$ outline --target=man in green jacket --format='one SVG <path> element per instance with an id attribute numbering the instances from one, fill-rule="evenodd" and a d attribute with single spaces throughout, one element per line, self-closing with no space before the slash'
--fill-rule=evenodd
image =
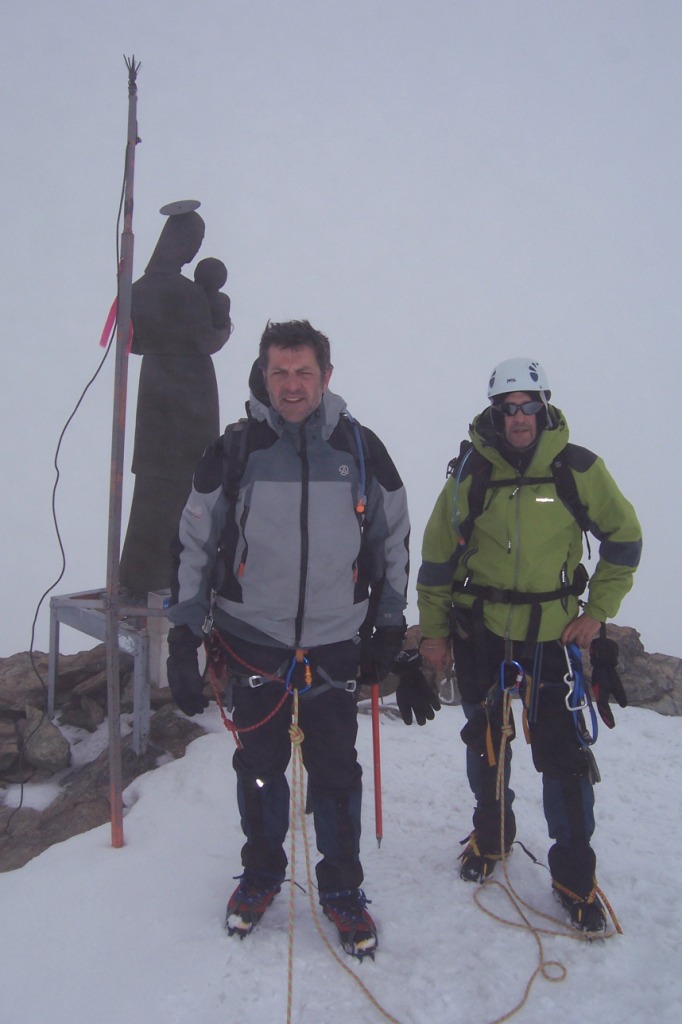
<path id="1" fill-rule="evenodd" d="M 467 774 L 476 802 L 472 832 L 460 861 L 463 880 L 484 882 L 515 839 L 514 794 L 509 785 L 513 728 L 509 698 L 514 691 L 521 694 L 535 768 L 543 775 L 543 806 L 553 844 L 548 857 L 555 894 L 568 910 L 574 927 L 591 934 L 605 929 L 605 912 L 596 892 L 595 855 L 589 843 L 594 830 L 594 785 L 596 769 L 582 712 L 569 709 L 568 692 L 580 678 L 580 649 L 609 642 L 598 636 L 607 618 L 613 618 L 631 585 L 641 552 L 641 531 L 637 516 L 598 456 L 568 442 L 569 430 L 562 412 L 548 402 L 551 396 L 544 368 L 535 361 L 522 357 L 504 361 L 492 373 L 487 391 L 491 405 L 475 418 L 470 430 L 471 446 L 454 464 L 425 530 L 418 584 L 422 658 L 442 679 L 453 659 L 467 724 L 461 734 L 467 748 Z M 599 540 L 599 557 L 585 599 L 580 600 L 588 576 L 581 564 L 585 529 Z M 498 760 L 503 761 L 503 779 L 498 780 Z"/>

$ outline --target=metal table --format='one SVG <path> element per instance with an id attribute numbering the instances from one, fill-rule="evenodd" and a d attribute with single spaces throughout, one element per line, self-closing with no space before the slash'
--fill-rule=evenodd
<path id="1" fill-rule="evenodd" d="M 161 631 L 152 629 L 148 619 L 158 620 L 166 616 L 168 597 L 158 601 L 159 606 L 120 606 L 119 613 L 118 647 L 134 658 L 133 691 L 133 748 L 136 754 L 144 753 L 148 745 L 150 712 L 150 633 L 154 633 L 151 642 L 158 641 Z M 50 624 L 48 670 L 48 716 L 53 719 L 55 710 L 55 691 L 58 667 L 60 625 L 65 624 L 103 642 L 107 640 L 106 607 L 106 592 L 102 590 L 91 591 L 53 597 L 50 601 Z"/>

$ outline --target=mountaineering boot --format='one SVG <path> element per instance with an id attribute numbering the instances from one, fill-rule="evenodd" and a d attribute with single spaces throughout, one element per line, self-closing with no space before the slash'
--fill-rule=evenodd
<path id="1" fill-rule="evenodd" d="M 360 888 L 338 892 L 320 893 L 320 901 L 324 914 L 336 926 L 343 949 L 350 955 L 360 959 L 368 956 L 373 959 L 378 943 L 376 926 L 365 906 L 370 902 Z"/>
<path id="2" fill-rule="evenodd" d="M 503 857 L 499 854 L 482 854 L 478 846 L 475 833 L 471 833 L 467 840 L 462 840 L 468 844 L 458 858 L 461 862 L 460 871 L 460 879 L 470 882 L 482 883 L 492 876 L 496 865 Z"/>
<path id="3" fill-rule="evenodd" d="M 604 934 L 607 922 L 605 909 L 594 888 L 587 897 L 582 898 L 555 883 L 553 885 L 553 891 L 556 898 L 569 913 L 571 926 L 588 936 L 600 936 Z"/>
<path id="4" fill-rule="evenodd" d="M 227 906 L 225 926 L 230 936 L 237 934 L 242 939 L 249 934 L 260 920 L 282 887 L 277 881 L 269 884 L 263 880 L 259 881 L 242 876 L 237 887 L 231 895 Z"/>

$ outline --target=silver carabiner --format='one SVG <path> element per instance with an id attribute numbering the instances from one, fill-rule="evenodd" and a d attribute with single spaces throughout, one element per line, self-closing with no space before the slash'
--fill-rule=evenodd
<path id="1" fill-rule="evenodd" d="M 567 666 L 567 672 L 564 676 L 564 683 L 568 686 L 568 691 L 565 697 L 565 705 L 569 711 L 574 712 L 585 709 L 588 705 L 587 697 L 584 693 L 581 703 L 575 704 L 571 703 L 571 698 L 574 692 L 576 678 L 574 669 L 569 654 L 567 645 L 562 644 Z"/>
<path id="2" fill-rule="evenodd" d="M 455 689 L 454 675 L 450 667 L 444 677 L 438 682 L 438 694 L 442 703 L 448 705 L 455 705 L 457 696 Z"/>

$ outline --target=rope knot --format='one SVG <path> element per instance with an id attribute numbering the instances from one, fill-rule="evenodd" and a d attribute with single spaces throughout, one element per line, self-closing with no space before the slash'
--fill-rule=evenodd
<path id="1" fill-rule="evenodd" d="M 289 727 L 289 734 L 293 747 L 300 747 L 304 739 L 304 734 L 298 723 L 292 723 Z"/>

